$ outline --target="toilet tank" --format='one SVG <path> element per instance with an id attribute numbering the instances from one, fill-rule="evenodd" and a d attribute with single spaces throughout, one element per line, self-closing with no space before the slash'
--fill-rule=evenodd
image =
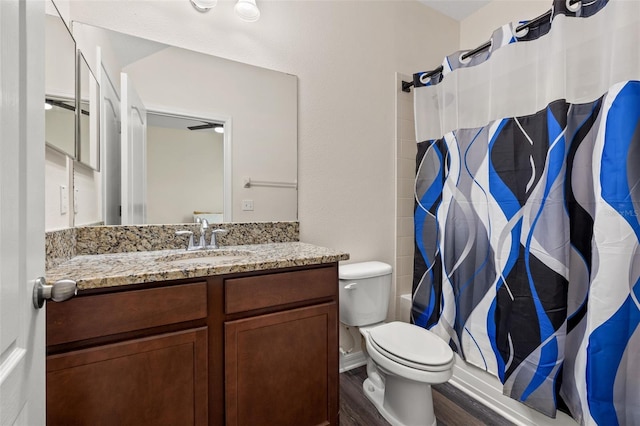
<path id="1" fill-rule="evenodd" d="M 350 326 L 361 326 L 374 324 L 385 320 L 387 312 L 391 287 L 391 279 L 392 267 L 386 263 L 375 261 L 339 265 L 339 304 L 340 322 Z"/>

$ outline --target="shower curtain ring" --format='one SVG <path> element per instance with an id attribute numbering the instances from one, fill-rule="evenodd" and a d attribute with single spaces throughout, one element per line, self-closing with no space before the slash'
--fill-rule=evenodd
<path id="1" fill-rule="evenodd" d="M 575 1 L 577 0 L 566 0 L 566 7 L 570 12 L 574 12 L 574 13 L 581 9 L 582 5 L 582 1 L 581 0 Z"/>

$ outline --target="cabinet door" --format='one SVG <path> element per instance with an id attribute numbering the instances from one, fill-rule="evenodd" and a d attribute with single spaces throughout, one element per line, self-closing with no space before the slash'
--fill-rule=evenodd
<path id="1" fill-rule="evenodd" d="M 205 425 L 208 421 L 207 392 L 207 329 L 203 328 L 165 334 L 51 356 L 47 357 L 47 422 L 48 426 L 59 425 Z"/>
<path id="2" fill-rule="evenodd" d="M 225 369 L 226 425 L 288 425 L 303 426 L 336 424 L 338 415 L 338 375 L 337 304 L 333 302 L 325 304 L 225 322 Z"/>

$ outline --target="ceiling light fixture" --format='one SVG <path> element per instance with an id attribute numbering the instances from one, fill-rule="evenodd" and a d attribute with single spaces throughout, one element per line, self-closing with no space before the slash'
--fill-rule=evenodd
<path id="1" fill-rule="evenodd" d="M 53 107 L 54 106 L 47 102 L 45 102 L 44 107 L 45 110 L 51 110 Z"/>
<path id="2" fill-rule="evenodd" d="M 224 127 L 221 125 L 217 125 L 219 126 L 214 127 L 214 131 L 217 133 L 222 134 L 224 133 Z"/>
<path id="3" fill-rule="evenodd" d="M 256 0 L 238 0 L 236 5 L 234 9 L 237 15 L 243 20 L 247 22 L 253 22 L 257 21 L 260 17 L 260 12 L 256 4 Z"/>
<path id="4" fill-rule="evenodd" d="M 190 0 L 190 1 L 194 8 L 200 12 L 207 12 L 212 8 L 216 6 L 217 2 L 217 0 Z"/>

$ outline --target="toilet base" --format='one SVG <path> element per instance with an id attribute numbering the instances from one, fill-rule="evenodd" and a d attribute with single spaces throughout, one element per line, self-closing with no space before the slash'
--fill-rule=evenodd
<path id="1" fill-rule="evenodd" d="M 390 375 L 385 375 L 385 386 L 380 386 L 368 378 L 363 382 L 363 389 L 366 397 L 370 400 L 385 419 L 394 426 L 436 426 L 436 420 L 433 409 L 431 386 L 428 384 L 411 381 Z M 385 400 L 385 389 L 389 389 L 389 393 Z"/>

